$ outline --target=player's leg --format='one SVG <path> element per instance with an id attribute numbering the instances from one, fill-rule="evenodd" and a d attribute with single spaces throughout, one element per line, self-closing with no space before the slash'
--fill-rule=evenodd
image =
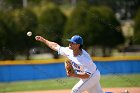
<path id="1" fill-rule="evenodd" d="M 96 84 L 98 81 L 99 75 L 98 77 L 97 73 L 94 73 L 94 76 L 91 77 L 87 79 L 81 79 L 72 89 L 71 93 L 82 93 L 82 92 L 87 90 L 91 88 L 92 88 L 92 86 Z"/>
<path id="2" fill-rule="evenodd" d="M 100 85 L 100 71 L 99 73 L 98 69 L 92 77 L 91 82 L 93 82 L 95 83 L 91 83 L 88 85 L 92 86 L 87 88 L 88 93 L 103 93 L 102 89 Z M 95 82 L 95 81 L 96 81 L 97 82 Z"/>
<path id="3" fill-rule="evenodd" d="M 98 78 L 98 80 L 96 80 L 97 81 L 97 83 L 93 85 L 91 85 L 92 87 L 88 89 L 87 89 L 88 93 L 103 93 L 100 83 L 100 73 L 99 70 L 96 71 L 96 75 L 95 76 L 97 75 Z M 95 77 L 93 76 L 93 78 Z M 96 77 L 95 78 L 96 78 Z"/>
<path id="4" fill-rule="evenodd" d="M 104 93 L 102 90 L 102 89 L 99 82 L 97 84 L 91 88 L 86 91 L 89 93 Z"/>
<path id="5" fill-rule="evenodd" d="M 89 77 L 91 78 L 81 80 L 72 88 L 72 92 L 70 93 L 81 93 L 86 90 L 90 89 L 97 85 L 100 79 L 100 72 L 98 70 L 92 75 L 94 76 Z M 95 93 L 96 93 L 96 92 L 95 91 Z"/>
<path id="6" fill-rule="evenodd" d="M 82 79 L 76 84 L 75 85 L 72 89 L 71 93 L 83 93 L 81 92 L 85 90 L 79 90 L 80 86 L 82 86 L 84 82 Z"/>

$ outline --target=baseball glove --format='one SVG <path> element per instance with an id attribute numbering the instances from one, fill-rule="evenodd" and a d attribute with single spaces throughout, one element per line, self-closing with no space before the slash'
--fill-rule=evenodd
<path id="1" fill-rule="evenodd" d="M 70 76 L 70 75 L 75 73 L 71 63 L 71 60 L 70 59 L 66 59 L 65 63 L 65 67 L 67 75 Z"/>

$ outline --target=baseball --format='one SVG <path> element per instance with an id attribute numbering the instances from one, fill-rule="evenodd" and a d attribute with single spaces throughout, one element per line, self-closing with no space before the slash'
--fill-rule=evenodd
<path id="1" fill-rule="evenodd" d="M 28 33 L 27 31 L 27 36 L 31 36 L 32 34 L 33 33 L 29 31 Z"/>

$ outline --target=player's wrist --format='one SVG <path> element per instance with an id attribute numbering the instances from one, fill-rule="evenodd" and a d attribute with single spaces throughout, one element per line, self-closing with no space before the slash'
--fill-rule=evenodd
<path id="1" fill-rule="evenodd" d="M 41 41 L 45 43 L 46 43 L 46 39 L 42 37 L 42 40 Z"/>

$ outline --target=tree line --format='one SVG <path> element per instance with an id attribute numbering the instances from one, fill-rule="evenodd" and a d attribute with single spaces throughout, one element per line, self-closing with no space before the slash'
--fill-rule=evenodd
<path id="1" fill-rule="evenodd" d="M 35 41 L 34 36 L 36 35 L 40 35 L 50 40 L 58 43 L 61 45 L 67 45 L 66 40 L 68 38 L 76 34 L 81 35 L 84 39 L 84 48 L 87 49 L 90 47 L 94 46 L 98 46 L 102 47 L 104 55 L 105 57 L 106 55 L 106 48 L 114 48 L 118 46 L 119 45 L 123 45 L 125 41 L 125 39 L 122 33 L 121 28 L 120 22 L 116 19 L 115 14 L 112 9 L 106 6 L 92 6 L 85 2 L 78 3 L 78 5 L 72 9 L 72 11 L 69 16 L 66 15 L 57 4 L 51 3 L 46 2 L 48 3 L 43 2 L 45 3 L 41 3 L 37 6 L 32 5 L 25 8 L 21 8 L 9 9 L 0 10 L 0 58 L 1 60 L 10 59 L 14 59 L 16 55 L 23 54 L 21 55 L 26 55 L 28 60 L 30 55 L 29 50 L 34 47 L 40 46 L 44 47 L 44 45 L 39 43 Z M 25 34 L 29 31 L 32 31 L 33 35 L 29 37 Z M 54 52 L 50 50 L 51 54 L 52 52 L 56 58 L 58 57 L 55 52 Z M 139 22 L 137 22 L 139 18 L 140 17 L 136 17 L 136 21 L 139 25 Z M 139 32 L 139 28 L 135 27 L 137 31 L 137 33 Z"/>

